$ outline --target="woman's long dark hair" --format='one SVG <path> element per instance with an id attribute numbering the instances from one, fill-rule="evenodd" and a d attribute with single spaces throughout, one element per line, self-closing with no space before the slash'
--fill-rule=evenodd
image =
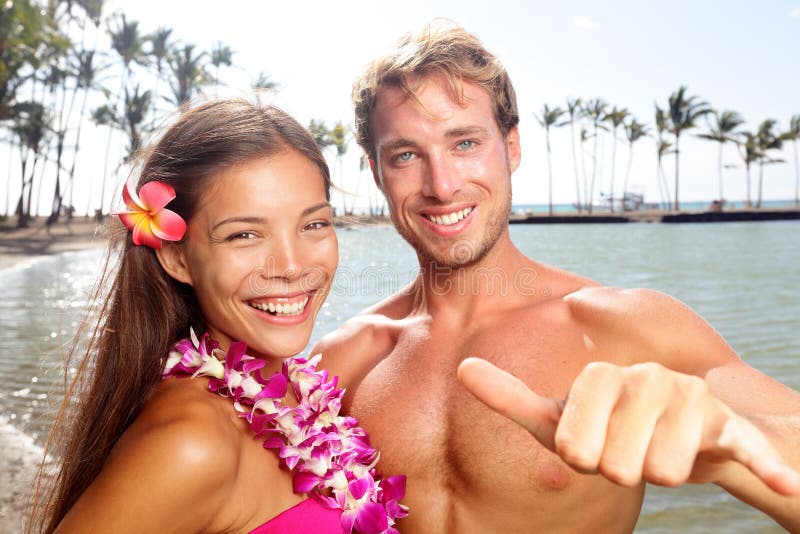
<path id="1" fill-rule="evenodd" d="M 162 269 L 153 250 L 147 247 L 133 245 L 130 233 L 116 220 L 103 272 L 94 290 L 91 317 L 80 328 L 69 356 L 83 355 L 75 378 L 68 387 L 65 398 L 49 436 L 46 451 L 55 455 L 60 463 L 53 479 L 48 481 L 44 461 L 36 483 L 29 531 L 52 532 L 98 474 L 116 442 L 138 415 L 159 379 L 166 356 L 174 342 L 187 335 L 190 326 L 204 331 L 204 322 L 191 287 L 174 280 Z M 189 221 L 209 180 L 230 166 L 274 155 L 286 150 L 296 150 L 318 166 L 323 175 L 328 196 L 330 181 L 328 167 L 315 141 L 301 125 L 281 110 L 240 99 L 209 101 L 186 110 L 158 141 L 140 155 L 138 187 L 155 180 L 167 183 L 175 189 L 176 197 L 167 207 Z M 88 335 L 88 343 L 80 343 Z"/>

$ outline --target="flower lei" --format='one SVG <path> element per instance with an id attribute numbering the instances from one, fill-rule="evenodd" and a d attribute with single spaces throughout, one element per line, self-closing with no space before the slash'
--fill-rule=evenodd
<path id="1" fill-rule="evenodd" d="M 407 516 L 407 507 L 398 502 L 405 494 L 405 475 L 379 479 L 374 468 L 380 454 L 370 446 L 367 435 L 354 418 L 338 415 L 344 390 L 336 388 L 337 376 L 329 380 L 327 370 L 316 371 L 321 354 L 308 359 L 297 357 L 284 360 L 282 371 L 264 379 L 259 371 L 267 362 L 245 355 L 246 343 L 234 341 L 226 353 L 205 333 L 200 340 L 191 330 L 191 339 L 180 340 L 170 353 L 162 374 L 163 378 L 175 376 L 210 376 L 209 390 L 233 399 L 235 409 L 247 420 L 257 439 L 264 439 L 264 448 L 278 449 L 281 463 L 293 472 L 293 488 L 296 493 L 307 493 L 328 508 L 342 510 L 342 527 L 344 533 L 397 533 L 394 520 Z M 298 406 L 285 406 L 282 401 L 290 387 Z"/>

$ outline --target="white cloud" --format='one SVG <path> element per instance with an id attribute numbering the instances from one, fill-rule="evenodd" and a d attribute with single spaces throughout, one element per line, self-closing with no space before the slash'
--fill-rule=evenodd
<path id="1" fill-rule="evenodd" d="M 796 18 L 800 18 L 800 8 L 795 8 L 788 14 L 792 17 Z"/>

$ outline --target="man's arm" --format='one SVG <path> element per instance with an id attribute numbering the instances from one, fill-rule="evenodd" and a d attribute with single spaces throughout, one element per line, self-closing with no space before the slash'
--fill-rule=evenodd
<path id="1" fill-rule="evenodd" d="M 468 359 L 459 367 L 459 378 L 476 397 L 500 413 L 518 422 L 572 467 L 582 472 L 599 473 L 620 485 L 637 485 L 641 480 L 671 487 L 688 482 L 715 482 L 740 499 L 764 511 L 791 531 L 800 531 L 800 461 L 797 444 L 800 440 L 800 395 L 744 364 L 719 335 L 689 308 L 668 297 L 651 291 L 621 291 L 600 289 L 575 297 L 572 302 L 577 322 L 593 340 L 620 350 L 642 352 L 640 358 L 623 357 L 620 361 L 643 361 L 651 354 L 653 362 L 622 366 L 604 362 L 590 363 L 574 380 L 566 400 L 539 397 L 520 381 L 482 360 Z"/>

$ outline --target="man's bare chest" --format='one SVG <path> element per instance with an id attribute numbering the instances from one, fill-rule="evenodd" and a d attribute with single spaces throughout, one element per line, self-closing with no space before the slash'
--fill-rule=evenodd
<path id="1" fill-rule="evenodd" d="M 349 410 L 370 433 L 372 439 L 382 452 L 382 469 L 386 472 L 406 472 L 412 479 L 428 478 L 478 489 L 520 484 L 520 492 L 559 489 L 569 482 L 569 472 L 557 458 L 517 425 L 492 411 L 469 394 L 457 380 L 456 370 L 461 360 L 468 356 L 482 357 L 516 375 L 541 394 L 564 397 L 573 378 L 585 364 L 576 354 L 580 354 L 580 338 L 571 339 L 567 333 L 508 322 L 505 327 L 474 331 L 463 335 L 434 332 L 427 338 L 399 339 L 394 351 L 368 374 L 353 394 Z"/>

